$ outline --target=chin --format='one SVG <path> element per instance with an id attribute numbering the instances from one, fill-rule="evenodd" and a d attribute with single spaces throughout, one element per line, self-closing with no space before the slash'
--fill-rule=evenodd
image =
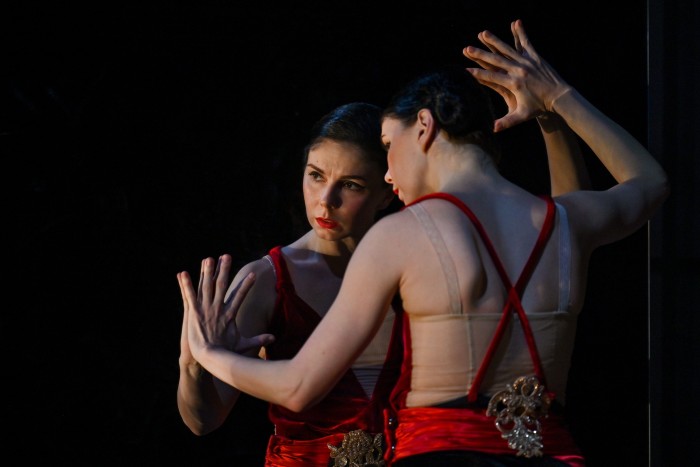
<path id="1" fill-rule="evenodd" d="M 314 230 L 317 237 L 324 240 L 332 241 L 336 241 L 340 240 L 346 236 L 345 232 L 340 231 L 336 230 L 331 230 L 319 227 L 314 229 Z"/>

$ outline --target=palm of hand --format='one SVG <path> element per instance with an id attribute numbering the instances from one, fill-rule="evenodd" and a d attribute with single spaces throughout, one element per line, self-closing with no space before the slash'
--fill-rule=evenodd
<path id="1" fill-rule="evenodd" d="M 241 335 L 236 324 L 235 318 L 242 302 L 254 282 L 254 276 L 249 275 L 236 287 L 228 300 L 225 299 L 231 262 L 230 256 L 224 254 L 216 264 L 212 258 L 203 259 L 197 293 L 195 292 L 188 272 L 178 274 L 185 312 L 181 341 L 181 353 L 184 358 L 189 352 L 195 360 L 199 353 L 209 347 L 219 347 L 239 353 L 243 353 L 253 348 L 257 348 L 272 340 L 270 335 L 262 335 L 248 338 Z"/>

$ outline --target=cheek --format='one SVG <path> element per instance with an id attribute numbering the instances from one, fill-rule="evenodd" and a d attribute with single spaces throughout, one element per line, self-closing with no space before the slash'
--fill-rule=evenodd
<path id="1" fill-rule="evenodd" d="M 302 188 L 303 193 L 304 203 L 307 209 L 307 210 L 315 206 L 318 202 L 318 190 L 314 189 L 313 185 L 308 184 L 304 184 Z"/>
<path id="2" fill-rule="evenodd" d="M 346 200 L 346 211 L 350 219 L 356 224 L 363 223 L 373 222 L 376 214 L 379 201 L 374 197 L 369 196 L 351 200 Z"/>
<path id="3" fill-rule="evenodd" d="M 305 180 L 302 185 L 303 194 L 305 201 L 311 201 L 319 197 L 320 185 L 309 180 Z"/>

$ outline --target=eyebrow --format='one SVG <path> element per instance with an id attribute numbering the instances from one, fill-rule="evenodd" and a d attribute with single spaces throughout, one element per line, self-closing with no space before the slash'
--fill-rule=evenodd
<path id="1" fill-rule="evenodd" d="M 343 179 L 350 179 L 361 180 L 366 182 L 367 180 L 366 176 L 349 174 L 350 175 L 344 175 L 340 178 Z M 311 163 L 307 163 L 306 167 L 317 171 L 325 174 L 325 171 Z"/>

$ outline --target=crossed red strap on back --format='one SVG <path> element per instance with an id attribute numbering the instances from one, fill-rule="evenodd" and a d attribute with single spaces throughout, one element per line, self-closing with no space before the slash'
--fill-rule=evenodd
<path id="1" fill-rule="evenodd" d="M 514 286 L 512 285 L 496 251 L 480 221 L 467 205 L 454 196 L 446 193 L 433 193 L 416 199 L 412 204 L 431 198 L 440 198 L 451 202 L 463 211 L 470 219 L 483 241 L 488 251 L 505 287 L 508 291 L 508 297 L 503 309 L 496 331 L 468 393 L 468 399 L 471 403 L 476 401 L 479 389 L 487 370 L 502 339 L 503 335 L 512 315 L 511 311 L 518 314 L 524 333 L 536 375 L 542 384 L 546 385 L 545 379 L 539 355 L 531 328 L 520 300 L 521 295 L 539 259 L 553 229 L 554 222 L 555 206 L 551 196 L 541 196 L 547 203 L 547 213 L 536 243 L 519 277 Z"/>

